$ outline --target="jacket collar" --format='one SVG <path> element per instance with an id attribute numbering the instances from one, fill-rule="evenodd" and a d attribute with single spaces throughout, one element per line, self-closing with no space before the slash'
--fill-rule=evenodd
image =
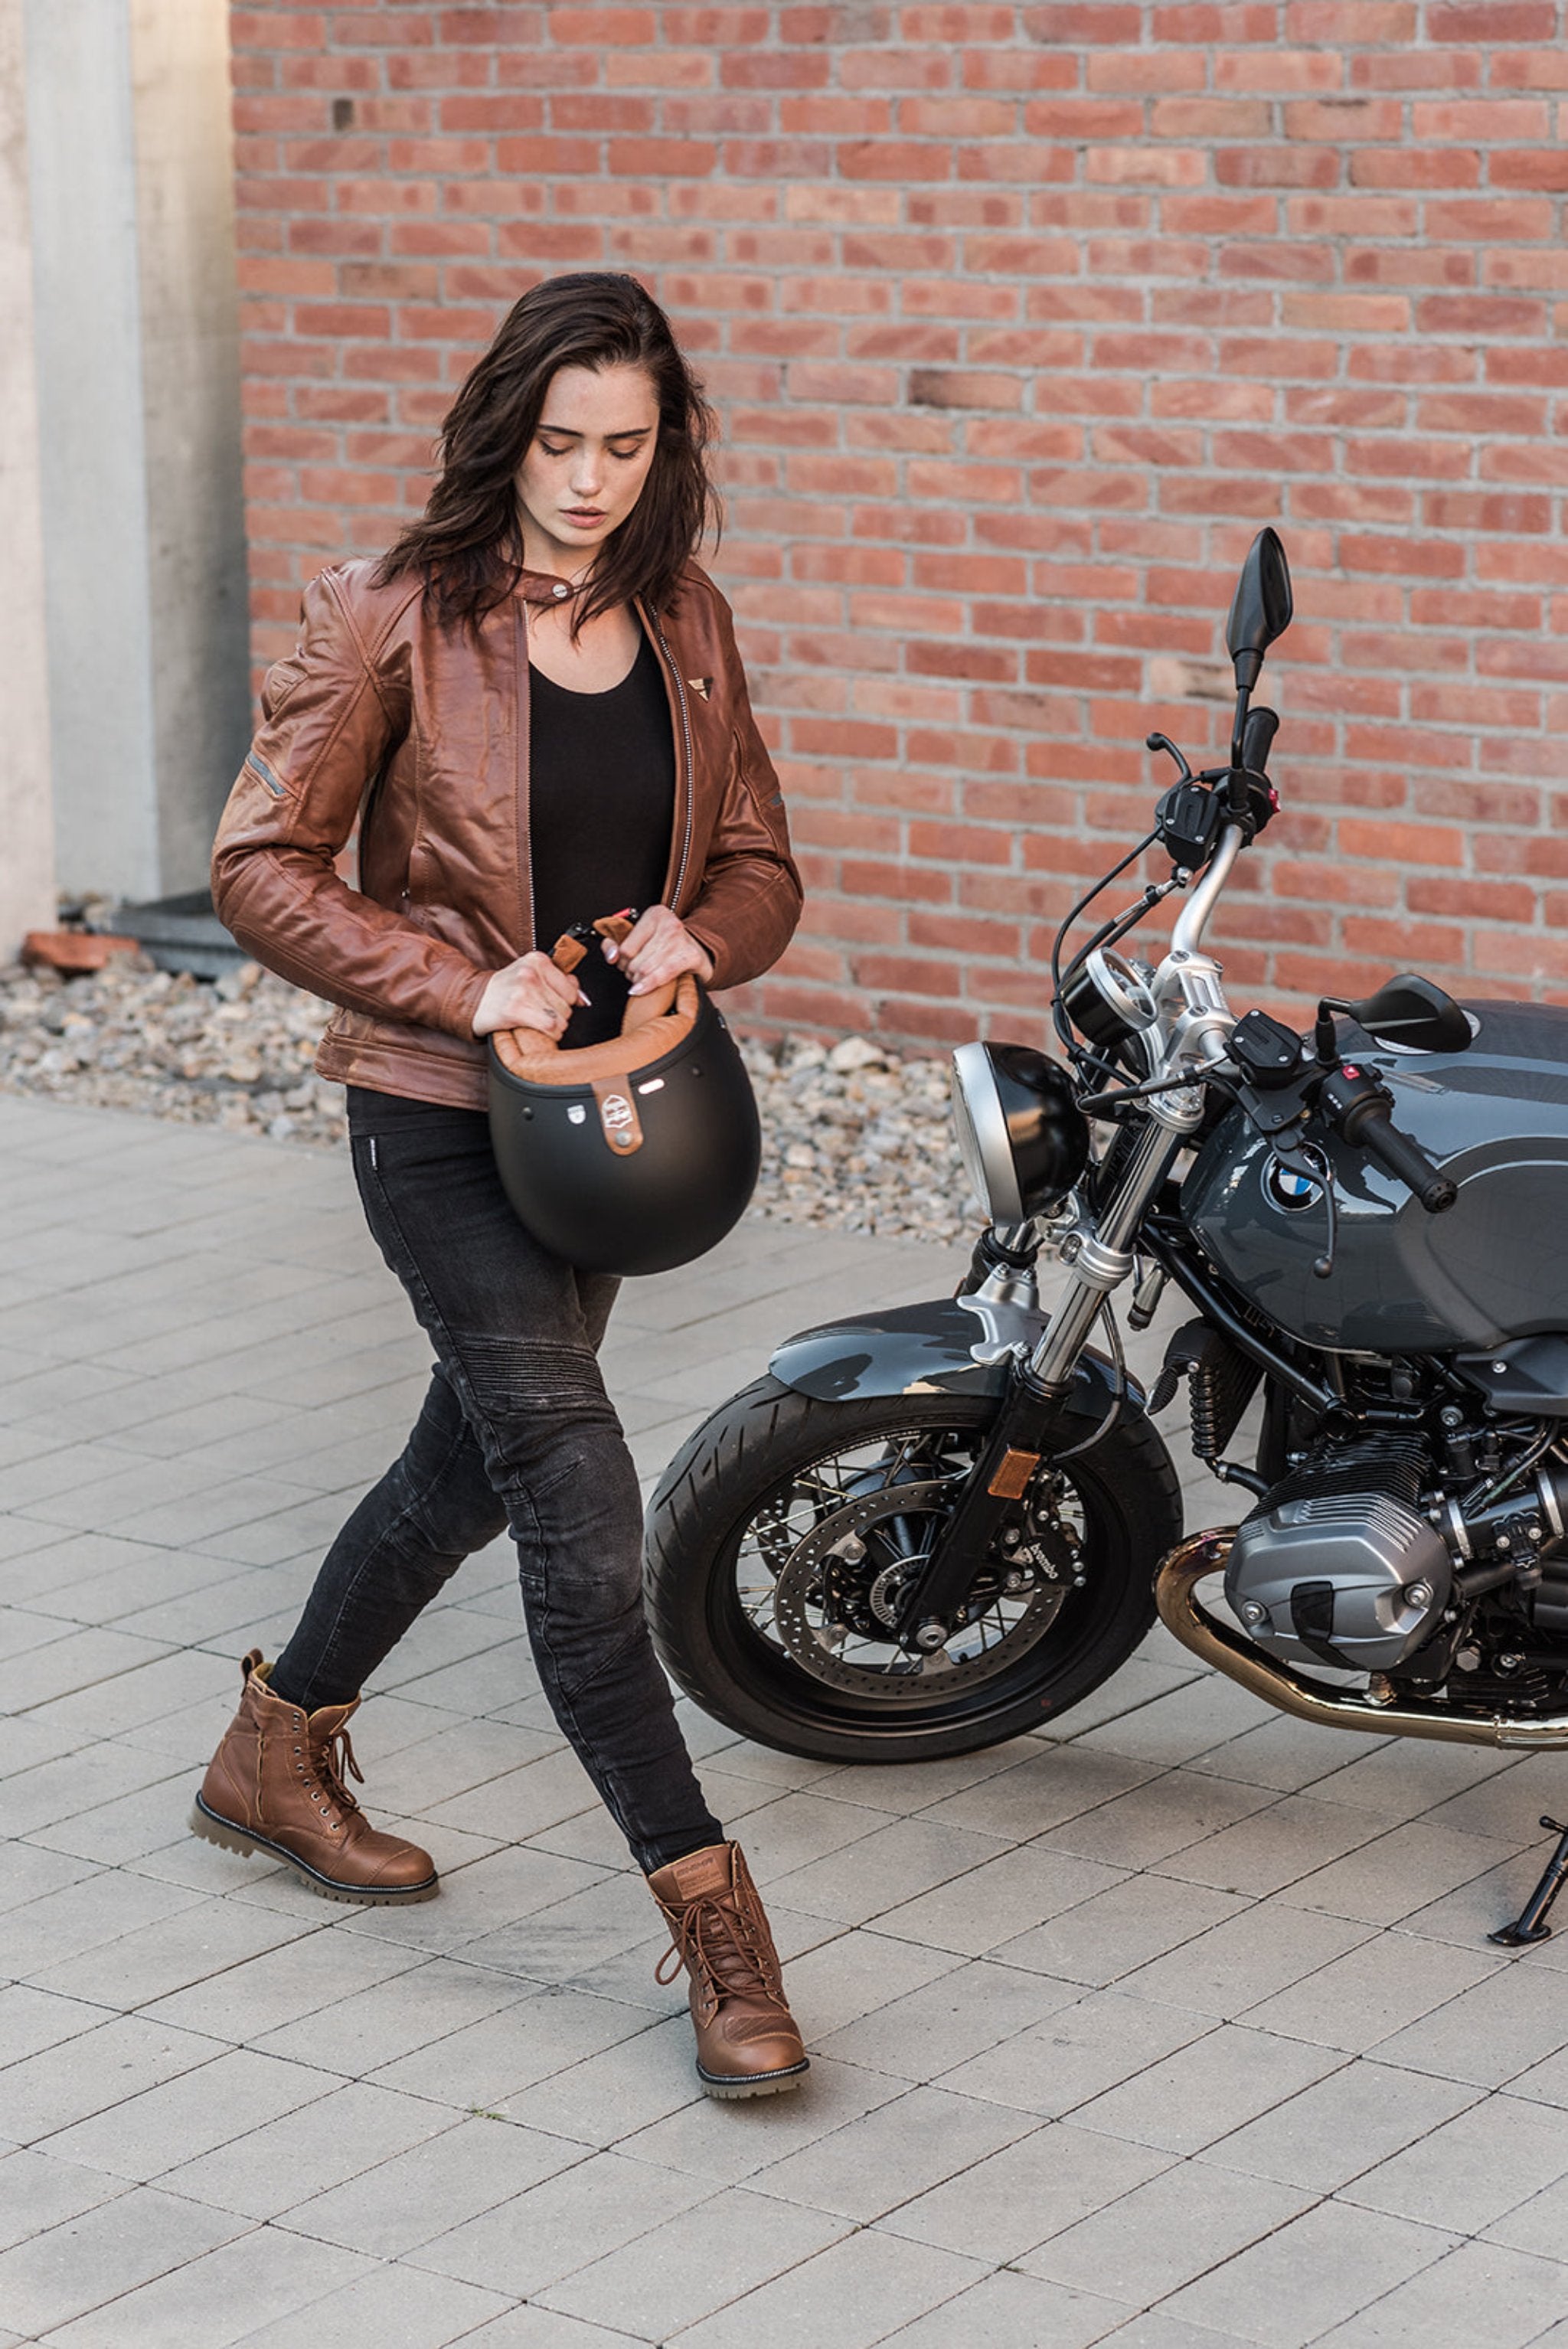
<path id="1" fill-rule="evenodd" d="M 569 584 L 554 574 L 525 570 L 520 575 L 514 593 L 527 602 L 537 604 L 548 604 L 564 600 L 571 592 Z"/>

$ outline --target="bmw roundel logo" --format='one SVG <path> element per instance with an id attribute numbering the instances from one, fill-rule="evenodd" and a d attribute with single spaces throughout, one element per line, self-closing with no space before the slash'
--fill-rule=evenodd
<path id="1" fill-rule="evenodd" d="M 1278 1159 L 1271 1155 L 1264 1170 L 1264 1187 L 1270 1203 L 1285 1213 L 1298 1213 L 1315 1206 L 1322 1197 L 1322 1186 L 1280 1163 Z"/>

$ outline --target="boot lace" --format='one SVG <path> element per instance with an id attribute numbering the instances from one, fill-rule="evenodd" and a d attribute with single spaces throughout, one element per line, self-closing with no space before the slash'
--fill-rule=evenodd
<path id="1" fill-rule="evenodd" d="M 672 1921 L 673 1939 L 656 1966 L 655 1980 L 666 1986 L 686 1963 L 705 1992 L 719 1998 L 731 1996 L 759 1997 L 788 2013 L 772 1944 L 764 1929 L 737 1903 L 707 1896 L 688 1902 Z"/>
<path id="2" fill-rule="evenodd" d="M 346 1814 L 356 1813 L 360 1806 L 346 1783 L 346 1773 L 360 1785 L 365 1779 L 357 1764 L 347 1728 L 345 1724 L 324 1739 L 311 1742 L 310 1762 L 328 1797 Z"/>

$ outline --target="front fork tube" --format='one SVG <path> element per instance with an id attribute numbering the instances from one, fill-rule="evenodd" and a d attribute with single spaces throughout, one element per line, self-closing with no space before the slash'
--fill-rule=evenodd
<path id="1" fill-rule="evenodd" d="M 1186 1138 L 1185 1130 L 1152 1119 L 1140 1138 L 1114 1198 L 1093 1233 L 1069 1235 L 1062 1251 L 1070 1269 L 1065 1292 L 1029 1361 L 1028 1375 L 1044 1395 L 1056 1396 L 1068 1392 L 1078 1360 L 1109 1295 L 1132 1274 L 1133 1245 L 1148 1208 L 1154 1199 Z"/>
<path id="2" fill-rule="evenodd" d="M 921 1652 L 932 1652 L 944 1645 L 1006 1516 L 1026 1492 L 1052 1437 L 1069 1417 L 1062 1406 L 1072 1387 L 1077 1363 L 1107 1296 L 1132 1272 L 1131 1242 L 1187 1136 L 1188 1123 L 1171 1118 L 1151 1119 L 1096 1232 L 1069 1235 L 1069 1278 L 1064 1296 L 1029 1361 L 1017 1367 L 979 1459 L 924 1568 L 903 1598 L 894 1636 Z"/>

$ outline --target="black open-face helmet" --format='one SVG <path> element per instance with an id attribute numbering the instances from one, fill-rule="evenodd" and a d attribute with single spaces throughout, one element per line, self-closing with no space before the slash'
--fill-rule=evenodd
<path id="1" fill-rule="evenodd" d="M 650 1275 L 689 1262 L 713 1247 L 735 1225 L 751 1199 L 760 1164 L 760 1127 L 750 1081 L 727 1026 L 695 977 L 688 974 L 647 996 L 626 995 L 618 1034 L 580 1046 L 525 1028 L 499 1031 L 489 1040 L 490 1124 L 498 1169 L 510 1202 L 525 1226 L 552 1252 L 584 1270 L 620 1275 Z M 552 956 L 558 967 L 587 978 L 585 957 L 600 970 L 599 941 L 625 936 L 631 920 L 617 916 L 562 938 Z"/>

